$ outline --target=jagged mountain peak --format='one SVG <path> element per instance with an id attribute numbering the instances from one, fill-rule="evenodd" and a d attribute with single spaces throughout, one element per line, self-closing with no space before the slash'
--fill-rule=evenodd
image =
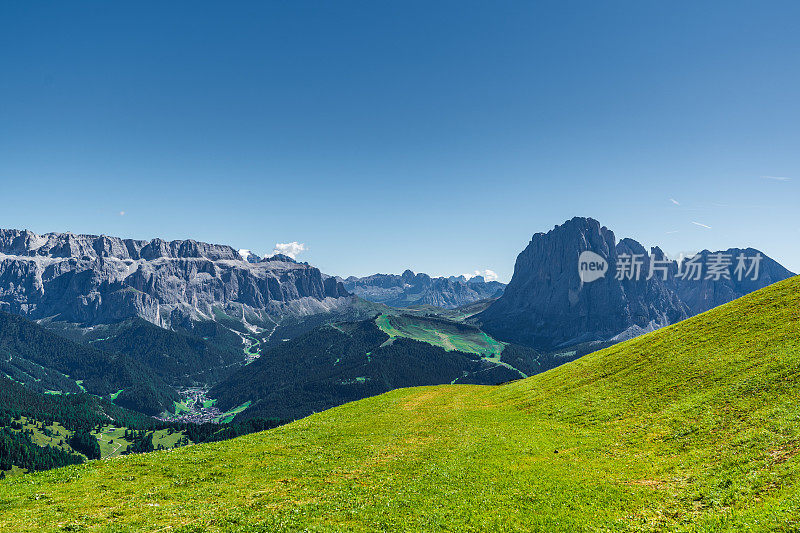
<path id="1" fill-rule="evenodd" d="M 476 318 L 489 333 L 501 339 L 528 345 L 545 351 L 585 342 L 619 340 L 673 323 L 793 275 L 789 271 L 751 247 L 746 253 L 754 256 L 760 253 L 764 258 L 761 278 L 757 280 L 718 279 L 686 280 L 679 276 L 678 262 L 663 263 L 666 255 L 656 246 L 648 253 L 642 244 L 630 238 L 624 238 L 617 242 L 613 232 L 594 219 L 586 217 L 575 217 L 545 233 L 536 233 L 517 259 L 513 276 L 502 296 Z M 607 265 L 608 272 L 586 282 L 579 273 L 579 258 L 583 252 L 591 252 Z M 638 258 L 631 266 L 638 274 L 636 279 L 615 276 L 617 269 L 634 255 Z M 740 249 L 731 249 L 721 253 L 738 256 Z M 699 254 L 704 262 L 713 253 L 705 251 Z"/>
<path id="2" fill-rule="evenodd" d="M 287 255 L 278 253 L 263 259 L 264 262 L 278 262 L 295 263 L 299 263 L 295 259 Z"/>

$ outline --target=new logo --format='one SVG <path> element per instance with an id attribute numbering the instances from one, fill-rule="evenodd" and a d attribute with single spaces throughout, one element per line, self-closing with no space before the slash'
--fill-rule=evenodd
<path id="1" fill-rule="evenodd" d="M 603 277 L 606 273 L 608 269 L 608 264 L 605 258 L 591 251 L 586 250 L 579 255 L 578 265 L 579 275 L 582 282 L 587 283 L 592 282 Z"/>

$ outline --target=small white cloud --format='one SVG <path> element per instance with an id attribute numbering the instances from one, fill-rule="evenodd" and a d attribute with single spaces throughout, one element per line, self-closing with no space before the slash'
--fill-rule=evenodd
<path id="1" fill-rule="evenodd" d="M 672 198 L 668 199 L 675 205 L 681 205 L 676 199 Z"/>
<path id="2" fill-rule="evenodd" d="M 273 255 L 278 254 L 282 254 L 294 259 L 301 253 L 307 250 L 307 249 L 304 243 L 299 243 L 294 241 L 289 243 L 276 243 L 275 247 L 272 253 Z"/>
<path id="3" fill-rule="evenodd" d="M 785 182 L 793 180 L 790 177 L 774 176 L 765 175 L 760 177 L 763 179 L 767 179 L 777 181 L 781 181 Z"/>
<path id="4" fill-rule="evenodd" d="M 670 231 L 667 231 L 666 234 L 674 234 L 679 232 L 679 230 L 674 230 Z"/>
<path id="5" fill-rule="evenodd" d="M 125 216 L 126 212 L 124 210 L 119 212 L 119 216 Z"/>
<path id="6" fill-rule="evenodd" d="M 707 229 L 711 229 L 711 226 L 701 223 L 695 221 L 691 221 L 691 223 L 700 227 L 706 228 Z"/>
<path id="7" fill-rule="evenodd" d="M 468 280 L 474 277 L 478 276 L 482 276 L 486 282 L 496 281 L 498 279 L 498 275 L 493 271 L 489 269 L 482 270 L 484 271 L 479 270 L 475 270 L 474 273 L 466 273 L 462 275 Z"/>
<path id="8" fill-rule="evenodd" d="M 498 275 L 493 271 L 489 269 L 485 269 L 483 273 L 483 276 L 487 282 L 495 281 L 498 279 Z"/>

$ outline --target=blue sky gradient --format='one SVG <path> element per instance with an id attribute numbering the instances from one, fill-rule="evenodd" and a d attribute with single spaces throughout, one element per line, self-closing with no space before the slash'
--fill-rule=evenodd
<path id="1" fill-rule="evenodd" d="M 755 246 L 796 272 L 800 271 L 800 35 L 798 2 L 192 2 L 4 2 L 0 7 L 0 227 L 166 239 L 191 238 L 269 253 L 276 242 L 302 241 L 309 250 L 299 257 L 341 276 L 413 270 L 448 275 L 489 268 L 508 281 L 517 255 L 535 232 L 547 230 L 573 216 L 593 216 L 617 233 L 672 252 Z"/>

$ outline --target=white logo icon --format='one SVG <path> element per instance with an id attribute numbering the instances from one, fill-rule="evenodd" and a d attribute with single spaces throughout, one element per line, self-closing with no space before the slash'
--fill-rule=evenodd
<path id="1" fill-rule="evenodd" d="M 591 251 L 585 251 L 580 254 L 578 262 L 579 275 L 582 282 L 587 283 L 592 282 L 603 277 L 608 269 L 608 264 L 605 258 Z"/>

